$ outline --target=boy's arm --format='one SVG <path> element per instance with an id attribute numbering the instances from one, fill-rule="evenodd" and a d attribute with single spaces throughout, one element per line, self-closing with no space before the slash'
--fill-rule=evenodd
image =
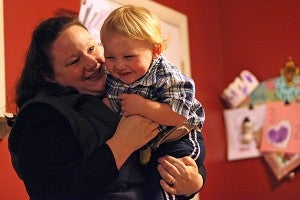
<path id="1" fill-rule="evenodd" d="M 143 116 L 157 123 L 168 126 L 176 126 L 181 125 L 186 121 L 185 117 L 182 116 L 174 112 L 168 104 L 164 103 L 162 103 L 147 99 L 139 95 L 135 94 L 123 94 L 119 96 L 122 106 L 122 110 L 125 116 L 133 115 L 134 114 L 138 114 Z"/>

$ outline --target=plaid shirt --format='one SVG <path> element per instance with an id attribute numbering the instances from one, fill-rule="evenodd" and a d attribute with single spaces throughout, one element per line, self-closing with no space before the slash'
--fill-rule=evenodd
<path id="1" fill-rule="evenodd" d="M 162 56 L 154 60 L 145 75 L 137 81 L 129 85 L 124 84 L 124 83 L 108 74 L 106 84 L 106 93 L 115 112 L 121 112 L 121 103 L 118 97 L 119 95 L 124 93 L 129 94 L 138 94 L 144 97 L 144 98 L 163 103 L 166 103 L 170 105 L 172 110 L 186 118 L 188 123 L 197 127 L 200 129 L 204 123 L 205 117 L 204 109 L 199 101 L 195 97 L 195 86 L 193 80 L 185 75 L 176 67 L 171 64 Z M 165 129 L 162 125 L 160 129 Z"/>

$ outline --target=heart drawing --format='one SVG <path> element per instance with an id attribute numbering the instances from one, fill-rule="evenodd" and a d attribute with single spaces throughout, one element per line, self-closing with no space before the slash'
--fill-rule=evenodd
<path id="1" fill-rule="evenodd" d="M 286 120 L 281 120 L 277 125 L 269 127 L 268 131 L 267 132 L 267 138 L 270 144 L 278 148 L 286 148 L 288 145 L 290 140 L 291 132 L 291 126 L 290 122 Z"/>

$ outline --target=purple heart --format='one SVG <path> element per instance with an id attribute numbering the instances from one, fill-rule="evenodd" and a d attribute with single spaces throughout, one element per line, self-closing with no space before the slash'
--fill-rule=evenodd
<path id="1" fill-rule="evenodd" d="M 250 82 L 252 82 L 252 77 L 248 75 L 246 75 L 246 79 Z"/>
<path id="2" fill-rule="evenodd" d="M 276 143 L 280 143 L 286 139 L 288 134 L 288 129 L 285 127 L 281 126 L 277 132 L 275 129 L 271 129 L 268 133 L 268 136 L 271 141 L 271 142 Z"/>

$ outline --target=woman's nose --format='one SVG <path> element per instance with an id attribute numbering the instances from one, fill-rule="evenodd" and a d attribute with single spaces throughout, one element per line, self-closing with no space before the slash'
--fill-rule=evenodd
<path id="1" fill-rule="evenodd" d="M 91 55 L 87 55 L 85 58 L 85 66 L 86 70 L 93 70 L 97 67 L 98 63 L 98 62 L 95 56 Z"/>

